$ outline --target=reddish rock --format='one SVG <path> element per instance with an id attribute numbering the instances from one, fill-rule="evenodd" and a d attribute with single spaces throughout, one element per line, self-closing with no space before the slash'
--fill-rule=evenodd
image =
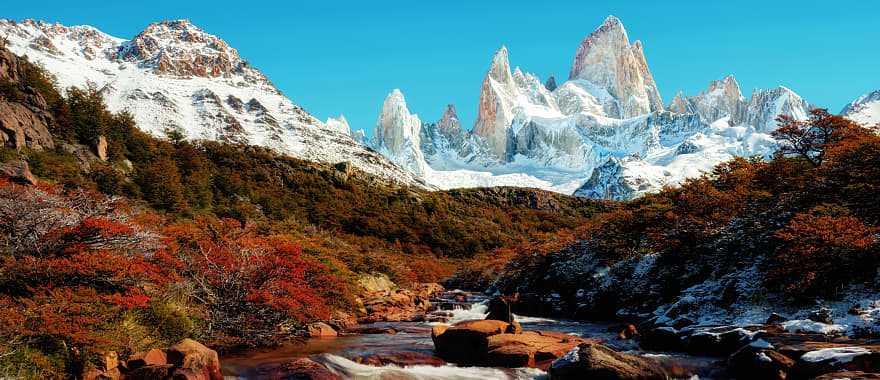
<path id="1" fill-rule="evenodd" d="M 338 335 L 337 331 L 327 324 L 322 322 L 311 323 L 307 328 L 307 332 L 309 337 L 316 338 L 335 337 Z"/>
<path id="2" fill-rule="evenodd" d="M 161 365 L 168 364 L 168 359 L 164 350 L 160 349 L 152 349 L 147 351 L 134 354 L 128 359 L 126 367 L 130 369 L 135 369 L 143 366 L 152 365 Z"/>
<path id="3" fill-rule="evenodd" d="M 477 364 L 483 362 L 488 352 L 488 337 L 504 333 L 510 325 L 506 322 L 494 320 L 474 320 L 461 322 L 449 327 L 435 326 L 432 330 L 432 337 L 437 355 L 445 360 L 459 364 Z"/>
<path id="4" fill-rule="evenodd" d="M 627 340 L 632 339 L 640 335 L 635 325 L 629 324 L 623 328 L 618 334 L 618 338 L 622 340 Z"/>
<path id="5" fill-rule="evenodd" d="M 552 332 L 528 331 L 519 334 L 501 334 L 489 336 L 486 359 L 482 365 L 513 368 L 520 367 L 546 367 L 553 361 L 564 355 L 579 344 L 589 342 L 586 340 L 578 337 L 565 334 Z"/>
<path id="6" fill-rule="evenodd" d="M 868 373 L 860 371 L 844 371 L 838 372 L 830 373 L 818 376 L 813 380 L 838 380 L 842 379 L 857 380 L 880 380 L 880 373 Z"/>
<path id="7" fill-rule="evenodd" d="M 496 296 L 491 298 L 488 304 L 488 313 L 485 319 L 492 320 L 498 320 L 510 323 L 514 321 L 513 315 L 511 311 L 511 307 L 507 299 L 502 296 Z"/>
<path id="8" fill-rule="evenodd" d="M 281 371 L 272 376 L 263 377 L 266 379 L 289 380 L 342 380 L 342 378 L 332 372 L 322 365 L 308 358 L 300 358 L 284 364 L 281 367 Z"/>
<path id="9" fill-rule="evenodd" d="M 1 165 L 0 166 L 0 173 L 4 174 L 15 181 L 29 185 L 35 185 L 39 182 L 31 172 L 27 161 L 22 160 L 20 161 L 14 161 Z"/>
<path id="10" fill-rule="evenodd" d="M 179 368 L 190 370 L 202 375 L 201 379 L 212 380 L 223 380 L 220 370 L 220 364 L 217 352 L 208 348 L 196 341 L 189 339 L 184 340 L 167 349 L 168 362 Z"/>

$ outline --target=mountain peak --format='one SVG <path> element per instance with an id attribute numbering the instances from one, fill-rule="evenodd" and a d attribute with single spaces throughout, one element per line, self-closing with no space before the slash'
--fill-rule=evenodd
<path id="1" fill-rule="evenodd" d="M 403 94 L 399 89 L 394 89 L 386 97 L 376 127 L 373 139 L 375 148 L 384 154 L 388 158 L 418 175 L 424 175 L 427 166 L 420 148 L 421 121 L 418 116 L 411 114 L 407 107 Z"/>
<path id="2" fill-rule="evenodd" d="M 595 86 L 608 92 L 617 102 L 606 106 L 606 113 L 611 117 L 627 118 L 663 109 L 662 101 L 644 55 L 642 42 L 637 41 L 631 45 L 626 31 L 619 19 L 610 15 L 601 26 L 587 36 L 578 47 L 570 73 L 569 80 L 584 80 Z"/>
<path id="3" fill-rule="evenodd" d="M 150 67 L 158 74 L 162 74 L 186 77 L 221 77 L 243 72 L 246 64 L 239 56 L 237 51 L 220 38 L 205 32 L 186 19 L 168 20 L 152 23 L 130 41 L 121 46 L 118 54 L 121 59 L 138 63 L 143 66 Z"/>
<path id="4" fill-rule="evenodd" d="M 501 83 L 508 84 L 512 83 L 512 76 L 509 61 L 508 50 L 506 46 L 502 45 L 495 53 L 493 56 L 489 71 L 487 75 L 493 79 Z"/>

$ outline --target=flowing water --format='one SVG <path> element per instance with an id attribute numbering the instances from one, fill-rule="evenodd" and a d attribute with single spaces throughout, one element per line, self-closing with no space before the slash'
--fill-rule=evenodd
<path id="1" fill-rule="evenodd" d="M 404 353 L 433 355 L 433 344 L 430 337 L 431 326 L 443 322 L 380 322 L 360 327 L 394 328 L 397 334 L 374 334 L 350 335 L 333 338 L 311 339 L 268 350 L 250 351 L 220 358 L 227 379 L 261 379 L 261 370 L 299 357 L 308 357 L 322 364 L 345 379 L 411 379 L 415 380 L 476 379 L 547 379 L 546 373 L 538 369 L 528 368 L 511 369 L 503 368 L 471 367 L 415 365 L 402 367 L 393 365 L 375 366 L 360 364 L 352 360 L 360 357 Z M 579 336 L 600 339 L 607 345 L 619 350 L 652 357 L 668 365 L 688 369 L 705 379 L 715 368 L 715 359 L 676 354 L 642 352 L 633 341 L 624 341 L 616 338 L 617 332 L 610 329 L 611 324 L 515 316 L 525 330 L 557 331 Z M 435 302 L 441 308 L 433 315 L 444 315 L 449 324 L 461 321 L 485 318 L 487 313 L 486 298 L 479 294 L 468 294 L 465 302 L 455 299 L 455 292 L 448 292 L 447 296 Z"/>

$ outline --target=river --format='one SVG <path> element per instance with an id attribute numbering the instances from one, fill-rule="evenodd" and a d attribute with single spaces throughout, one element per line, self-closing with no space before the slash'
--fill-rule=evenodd
<path id="1" fill-rule="evenodd" d="M 380 322 L 360 327 L 393 328 L 397 334 L 372 334 L 350 335 L 333 338 L 310 339 L 267 350 L 257 350 L 238 353 L 221 358 L 223 374 L 228 379 L 261 379 L 261 369 L 286 362 L 295 358 L 308 357 L 324 365 L 343 378 L 360 379 L 466 380 L 475 379 L 547 379 L 546 373 L 538 369 L 530 368 L 509 369 L 505 368 L 473 367 L 414 365 L 401 367 L 392 365 L 374 366 L 359 364 L 352 359 L 378 354 L 415 353 L 433 356 L 433 344 L 430 337 L 431 327 L 439 322 Z M 669 366 L 687 369 L 701 379 L 710 378 L 713 372 L 717 371 L 717 358 L 698 357 L 676 353 L 647 352 L 640 350 L 634 341 L 618 339 L 610 324 L 593 322 L 558 320 L 516 316 L 516 320 L 527 330 L 557 331 L 579 336 L 602 339 L 603 343 L 618 350 L 654 358 Z M 441 315 L 448 319 L 446 323 L 475 319 L 483 319 L 487 313 L 486 298 L 479 294 L 469 293 L 466 302 L 457 302 L 453 297 L 456 292 L 447 292 L 445 297 L 434 301 L 443 309 L 433 312 L 434 316 Z"/>

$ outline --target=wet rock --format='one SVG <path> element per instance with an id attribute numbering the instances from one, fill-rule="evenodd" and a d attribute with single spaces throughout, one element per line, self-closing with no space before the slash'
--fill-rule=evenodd
<path id="1" fill-rule="evenodd" d="M 509 302 L 504 296 L 493 296 L 488 303 L 488 313 L 485 319 L 492 320 L 497 320 L 507 322 L 509 323 L 513 321 L 513 316 Z"/>
<path id="2" fill-rule="evenodd" d="M 768 318 L 766 322 L 766 324 L 771 325 L 780 324 L 788 320 L 788 318 L 776 313 L 772 313 Z"/>
<path id="3" fill-rule="evenodd" d="M 299 358 L 292 361 L 285 363 L 278 368 L 273 370 L 269 373 L 262 373 L 260 378 L 278 380 L 341 380 L 342 378 L 331 371 L 324 366 L 308 358 Z"/>
<path id="4" fill-rule="evenodd" d="M 169 348 L 166 352 L 168 358 L 168 362 L 172 364 L 178 369 L 185 369 L 199 375 L 199 379 L 212 380 L 222 380 L 223 376 L 221 375 L 219 358 L 217 352 L 206 347 L 200 343 L 191 339 L 185 339 Z"/>
<path id="5" fill-rule="evenodd" d="M 807 319 L 812 321 L 827 324 L 833 324 L 832 310 L 828 308 L 821 308 L 821 309 L 811 312 Z"/>
<path id="6" fill-rule="evenodd" d="M 620 330 L 619 335 L 618 333 L 618 338 L 622 340 L 627 340 L 635 338 L 639 336 L 639 333 L 635 325 L 631 324 L 628 324 Z"/>
<path id="7" fill-rule="evenodd" d="M 669 376 L 659 363 L 653 360 L 617 352 L 600 344 L 586 343 L 578 346 L 567 353 L 561 358 L 553 362 L 548 371 L 551 380 L 588 379 L 667 379 Z"/>
<path id="8" fill-rule="evenodd" d="M 489 336 L 486 359 L 483 365 L 490 366 L 515 368 L 520 367 L 547 367 L 553 361 L 566 354 L 579 344 L 586 343 L 591 341 L 563 333 L 535 331 L 527 331 L 520 334 L 501 334 Z"/>
<path id="9" fill-rule="evenodd" d="M 660 326 L 646 330 L 641 334 L 640 344 L 643 348 L 647 349 L 665 351 L 684 351 L 684 342 L 681 338 L 681 336 L 677 330 L 671 327 Z"/>
<path id="10" fill-rule="evenodd" d="M 360 334 L 367 335 L 375 335 L 382 334 L 393 335 L 397 333 L 396 329 L 389 327 L 359 327 L 345 330 L 346 333 Z"/>
<path id="11" fill-rule="evenodd" d="M 398 352 L 396 353 L 388 353 L 374 354 L 362 357 L 355 358 L 355 362 L 367 365 L 378 366 L 392 365 L 403 366 L 421 365 L 438 366 L 442 366 L 447 363 L 443 360 L 431 355 L 414 352 Z"/>
<path id="12" fill-rule="evenodd" d="M 432 337 L 437 355 L 444 360 L 458 364 L 471 365 L 478 364 L 484 361 L 488 350 L 488 337 L 506 332 L 509 324 L 505 322 L 494 320 L 474 320 L 461 322 L 451 326 L 435 326 L 432 330 Z"/>
<path id="13" fill-rule="evenodd" d="M 742 348 L 732 355 L 728 360 L 728 373 L 738 378 L 774 379 L 783 380 L 788 377 L 795 363 L 792 359 L 776 351 L 749 345 Z"/>
<path id="14" fill-rule="evenodd" d="M 338 334 L 334 328 L 323 322 L 318 322 L 307 325 L 307 333 L 309 337 L 315 338 L 336 337 Z"/>
<path id="15" fill-rule="evenodd" d="M 825 374 L 818 376 L 813 380 L 839 380 L 843 379 L 856 380 L 880 380 L 880 373 L 868 373 L 860 371 L 844 371 L 840 372 L 837 372 Z"/>
<path id="16" fill-rule="evenodd" d="M 878 351 L 876 346 L 850 346 L 848 347 L 831 347 L 812 351 L 805 353 L 797 360 L 794 371 L 799 377 L 810 378 L 827 373 L 839 371 L 851 371 L 880 372 L 880 351 Z"/>

